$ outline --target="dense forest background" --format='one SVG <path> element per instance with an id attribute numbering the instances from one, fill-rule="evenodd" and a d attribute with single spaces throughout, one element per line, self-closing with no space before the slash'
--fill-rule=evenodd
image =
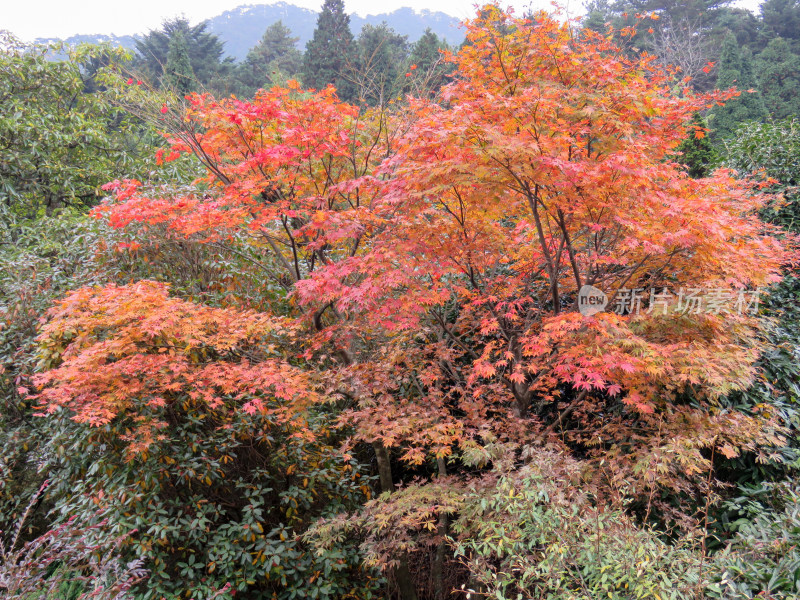
<path id="1" fill-rule="evenodd" d="M 800 390 L 797 243 L 800 190 L 800 1 L 765 0 L 756 15 L 723 0 L 590 2 L 583 18 L 565 22 L 542 13 L 514 17 L 489 4 L 462 31 L 464 42 L 444 38 L 439 17 L 413 41 L 386 22 L 359 24 L 357 35 L 341 0 L 327 0 L 301 45 L 294 23 L 275 21 L 247 51 L 226 46 L 216 25 L 172 18 L 124 48 L 110 44 L 22 43 L 6 31 L 0 37 L 0 598 L 498 598 L 575 599 L 800 598 Z M 659 320 L 651 290 L 698 288 L 711 281 L 733 296 L 760 293 L 751 317 L 687 314 Z M 577 290 L 589 283 L 645 290 L 642 317 L 634 308 L 581 320 Z"/>

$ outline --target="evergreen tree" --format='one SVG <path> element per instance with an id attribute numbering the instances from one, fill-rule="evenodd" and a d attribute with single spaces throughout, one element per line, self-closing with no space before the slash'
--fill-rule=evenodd
<path id="1" fill-rule="evenodd" d="M 154 83 L 161 81 L 167 62 L 171 39 L 179 32 L 184 36 L 192 70 L 198 82 L 205 85 L 227 67 L 228 62 L 222 60 L 223 50 L 223 42 L 215 35 L 206 32 L 206 22 L 192 27 L 186 18 L 177 18 L 163 22 L 161 29 L 151 31 L 136 42 L 139 65 Z"/>
<path id="2" fill-rule="evenodd" d="M 399 35 L 384 22 L 377 26 L 368 24 L 363 27 L 357 42 L 358 60 L 356 78 L 363 98 L 372 105 L 388 101 L 400 88 L 400 71 L 405 66 L 408 55 L 408 45 L 407 36 Z"/>
<path id="3" fill-rule="evenodd" d="M 285 79 L 296 76 L 302 69 L 303 56 L 296 45 L 299 38 L 292 36 L 292 31 L 279 20 L 267 28 L 261 39 L 249 52 L 245 60 L 237 71 L 240 88 L 244 95 L 252 95 L 258 88 L 265 88 L 282 83 Z"/>
<path id="4" fill-rule="evenodd" d="M 308 42 L 303 62 L 303 82 L 307 87 L 321 89 L 330 84 L 334 84 L 341 100 L 352 101 L 356 98 L 356 87 L 353 82 L 355 62 L 355 41 L 349 26 L 350 21 L 349 16 L 345 13 L 343 0 L 325 0 L 312 39 Z"/>
<path id="5" fill-rule="evenodd" d="M 742 93 L 737 97 L 732 98 L 722 106 L 714 110 L 712 123 L 714 137 L 718 139 L 729 137 L 741 123 L 749 121 L 760 121 L 766 119 L 767 113 L 762 97 L 759 93 L 752 93 L 748 91 L 757 88 L 756 78 L 753 69 L 751 52 L 745 47 L 741 52 L 735 36 L 729 33 L 724 39 L 719 60 L 719 67 L 716 87 L 723 90 L 735 87 Z"/>
<path id="6" fill-rule="evenodd" d="M 701 178 L 707 176 L 713 168 L 713 166 L 718 157 L 714 147 L 707 136 L 702 133 L 695 133 L 699 130 L 690 131 L 689 137 L 680 145 L 678 149 L 682 154 L 679 158 L 679 162 L 685 165 L 691 178 Z M 709 126 L 699 114 L 694 114 L 691 125 L 705 129 Z"/>
<path id="7" fill-rule="evenodd" d="M 184 96 L 196 89 L 196 82 L 189 55 L 188 48 L 183 32 L 178 31 L 170 38 L 163 82 L 177 92 L 180 96 Z"/>
<path id="8" fill-rule="evenodd" d="M 440 88 L 448 82 L 448 76 L 453 70 L 453 64 L 443 62 L 440 50 L 447 50 L 449 46 L 428 27 L 418 41 L 413 44 L 410 55 L 409 60 L 412 65 L 416 65 L 415 77 L 423 80 L 426 89 L 433 93 L 437 92 Z"/>
<path id="9" fill-rule="evenodd" d="M 662 17 L 668 17 L 670 21 L 679 22 L 685 21 L 706 27 L 716 18 L 718 12 L 731 4 L 733 0 L 622 0 L 615 3 L 614 9 L 618 12 L 628 11 L 631 15 L 638 13 L 644 14 L 653 12 Z"/>
<path id="10" fill-rule="evenodd" d="M 766 37 L 779 36 L 789 41 L 795 51 L 800 51 L 800 0 L 765 0 L 760 7 L 761 15 Z"/>
<path id="11" fill-rule="evenodd" d="M 603 33 L 607 30 L 606 23 L 611 22 L 616 16 L 610 0 L 592 0 L 585 4 L 586 10 L 586 14 L 582 23 L 583 27 L 598 32 Z"/>
<path id="12" fill-rule="evenodd" d="M 728 33 L 735 35 L 740 46 L 746 46 L 755 52 L 763 48 L 761 44 L 761 22 L 753 13 L 746 9 L 726 7 L 719 10 L 716 14 L 708 34 L 713 45 L 719 47 Z M 709 59 L 714 61 L 716 56 Z"/>
<path id="13" fill-rule="evenodd" d="M 800 114 L 800 56 L 793 53 L 788 41 L 780 37 L 772 39 L 765 49 L 757 58 L 757 63 L 760 80 L 760 87 L 766 107 L 773 119 L 780 119 L 790 116 Z"/>
<path id="14" fill-rule="evenodd" d="M 418 69 L 428 70 L 441 60 L 441 55 L 440 50 L 447 49 L 447 44 L 438 37 L 430 28 L 426 28 L 425 32 L 413 45 L 411 49 L 410 58 L 411 63 L 417 65 Z"/>

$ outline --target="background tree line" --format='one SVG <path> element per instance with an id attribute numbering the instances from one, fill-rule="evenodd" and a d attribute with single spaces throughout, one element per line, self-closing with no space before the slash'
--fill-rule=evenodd
<path id="1" fill-rule="evenodd" d="M 343 100 L 373 103 L 392 98 L 410 88 L 404 76 L 412 65 L 426 74 L 432 66 L 441 64 L 440 50 L 448 50 L 448 44 L 429 29 L 413 44 L 384 23 L 376 26 L 367 24 L 356 39 L 352 34 L 343 2 L 328 0 L 323 5 L 313 37 L 302 52 L 297 47 L 297 40 L 280 20 L 268 28 L 257 45 L 250 49 L 244 61 L 236 63 L 231 58 L 223 58 L 223 45 L 216 36 L 207 32 L 203 23 L 193 26 L 185 19 L 179 18 L 164 23 L 161 29 L 149 32 L 136 42 L 136 56 L 132 64 L 153 86 L 170 86 L 180 93 L 205 90 L 220 94 L 235 94 L 241 97 L 250 97 L 259 89 L 283 84 L 289 79 L 299 79 L 306 87 L 320 89 L 332 83 Z M 446 68 L 441 65 L 433 75 L 437 89 L 445 83 Z"/>

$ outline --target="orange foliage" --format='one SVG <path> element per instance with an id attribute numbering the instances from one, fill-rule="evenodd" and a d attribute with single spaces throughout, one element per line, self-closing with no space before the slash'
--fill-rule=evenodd
<path id="1" fill-rule="evenodd" d="M 39 339 L 42 367 L 50 369 L 34 378 L 42 390 L 37 397 L 45 414 L 64 408 L 73 411 L 75 421 L 101 426 L 118 417 L 132 418 L 130 436 L 133 450 L 145 448 L 165 425 L 165 415 L 172 403 L 202 403 L 210 410 L 222 408 L 223 398 L 238 400 L 242 411 L 251 413 L 267 412 L 284 421 L 302 425 L 302 414 L 309 404 L 318 400 L 307 374 L 289 364 L 279 351 L 281 342 L 292 335 L 292 326 L 278 318 L 246 311 L 212 308 L 169 297 L 165 284 L 145 281 L 130 286 L 81 289 L 71 293 L 54 307 Z"/>
<path id="2" fill-rule="evenodd" d="M 648 56 L 626 57 L 605 36 L 585 31 L 576 36 L 569 25 L 541 13 L 530 19 L 516 18 L 487 5 L 481 18 L 467 25 L 468 45 L 451 57 L 458 69 L 455 81 L 444 89 L 441 102 L 412 98 L 402 109 L 365 112 L 339 102 L 332 89 L 301 93 L 297 85 L 260 92 L 252 102 L 193 95 L 184 131 L 174 138 L 173 153 L 193 152 L 208 167 L 207 190 L 191 196 L 155 197 L 136 182 L 115 182 L 116 197 L 96 210 L 114 226 L 165 223 L 176 234 L 201 241 L 224 240 L 233 230 L 252 233 L 253 243 L 273 251 L 265 274 L 294 292 L 300 306 L 299 323 L 314 324 L 305 356 L 316 367 L 329 396 L 350 398 L 354 407 L 344 417 L 356 424 L 359 439 L 404 447 L 406 460 L 420 463 L 428 453 L 443 456 L 489 432 L 521 441 L 543 426 L 542 436 L 553 432 L 573 409 L 607 403 L 631 418 L 668 411 L 677 394 L 689 391 L 705 401 L 749 384 L 755 357 L 753 319 L 737 314 L 578 314 L 577 291 L 584 285 L 599 286 L 614 299 L 625 289 L 712 288 L 735 292 L 776 282 L 785 251 L 756 213 L 764 200 L 730 172 L 719 171 L 707 179 L 691 179 L 673 158 L 696 112 L 727 99 L 733 92 L 697 96 L 673 91 L 674 81 Z M 191 350 L 205 347 L 228 357 L 233 348 L 277 331 L 272 317 L 237 313 L 241 329 L 228 330 L 233 312 L 200 308 L 167 298 L 163 287 L 142 286 L 77 292 L 61 304 L 43 339 L 74 329 L 79 340 L 67 349 L 64 364 L 40 378 L 46 406 L 69 405 L 85 420 L 99 424 L 139 402 L 157 402 L 164 390 L 183 390 L 213 404 L 219 393 L 254 394 L 262 385 L 291 407 L 308 401 L 306 375 L 276 359 L 252 366 L 241 357 L 232 362 L 191 362 Z M 136 321 L 140 315 L 165 327 L 178 313 L 190 333 L 171 328 L 169 345 Z"/>

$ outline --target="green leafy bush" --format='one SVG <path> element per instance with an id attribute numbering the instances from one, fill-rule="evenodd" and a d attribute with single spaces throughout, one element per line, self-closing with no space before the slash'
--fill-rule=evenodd
<path id="1" fill-rule="evenodd" d="M 348 541 L 317 555 L 299 537 L 317 517 L 354 508 L 370 493 L 370 480 L 354 460 L 344 460 L 324 441 L 325 431 L 317 426 L 318 441 L 310 441 L 263 416 L 252 416 L 232 410 L 210 411 L 187 399 L 183 406 L 162 416 L 171 423 L 163 439 L 152 444 L 146 452 L 129 457 L 124 436 L 131 420 L 121 419 L 98 429 L 72 423 L 64 413 L 52 419 L 51 442 L 43 469 L 56 475 L 48 494 L 63 522 L 75 516 L 94 524 L 105 521 L 101 535 L 113 537 L 134 531 L 120 550 L 126 560 L 140 559 L 152 574 L 133 596 L 143 600 L 177 597 L 187 593 L 196 599 L 209 598 L 226 586 L 255 598 L 369 598 L 376 578 L 361 569 L 358 549 Z"/>
<path id="2" fill-rule="evenodd" d="M 603 508 L 577 484 L 581 477 L 578 463 L 551 453 L 537 453 L 528 465 L 500 476 L 494 485 L 476 489 L 466 497 L 458 519 L 453 525 L 455 554 L 462 559 L 472 574 L 471 590 L 499 600 L 540 599 L 562 600 L 627 599 L 671 599 L 694 598 L 701 576 L 701 556 L 687 547 L 666 543 L 653 532 L 639 527 L 622 511 Z"/>
<path id="3" fill-rule="evenodd" d="M 776 600 L 788 600 L 800 597 L 800 489 L 797 482 L 768 485 L 740 489 L 742 495 L 727 502 L 726 507 L 730 512 L 742 515 L 730 525 L 735 534 L 725 549 L 715 557 L 715 582 L 707 589 L 710 597 L 731 600 L 741 600 L 764 597 Z"/>

